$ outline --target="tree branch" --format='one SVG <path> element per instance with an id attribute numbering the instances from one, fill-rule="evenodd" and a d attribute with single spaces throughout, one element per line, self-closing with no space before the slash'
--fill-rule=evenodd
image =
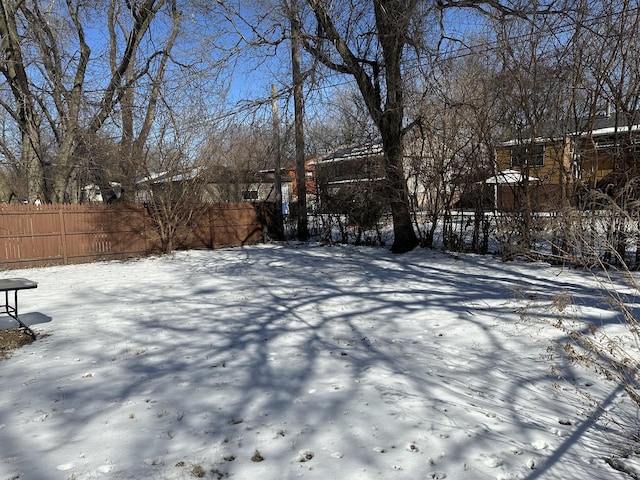
<path id="1" fill-rule="evenodd" d="M 344 62 L 340 64 L 330 61 L 327 55 L 322 53 L 316 48 L 308 50 L 315 58 L 329 68 L 341 73 L 351 74 L 354 78 L 360 89 L 368 109 L 374 120 L 377 124 L 382 115 L 382 100 L 380 96 L 379 89 L 376 89 L 372 80 L 363 67 L 361 62 L 351 50 L 336 28 L 327 11 L 323 0 L 308 0 L 309 5 L 313 11 L 319 26 L 338 53 Z"/>

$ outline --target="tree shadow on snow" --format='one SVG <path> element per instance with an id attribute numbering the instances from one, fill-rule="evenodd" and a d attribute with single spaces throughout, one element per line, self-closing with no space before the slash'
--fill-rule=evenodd
<path id="1" fill-rule="evenodd" d="M 459 415 L 461 433 L 449 460 L 464 462 L 480 441 L 508 443 L 496 427 L 488 432 L 483 424 L 492 412 L 492 404 L 508 405 L 509 417 L 500 420 L 522 430 L 522 446 L 536 442 L 536 432 L 549 428 L 541 416 L 538 425 L 521 413 L 531 396 L 553 395 L 554 378 L 549 371 L 533 375 L 525 368 L 529 359 L 523 357 L 521 371 L 508 363 L 533 342 L 540 342 L 541 352 L 547 347 L 523 318 L 521 335 L 510 334 L 506 343 L 504 322 L 514 318 L 514 300 L 553 303 L 550 292 L 568 291 L 577 302 L 593 304 L 594 290 L 577 284 L 537 277 L 534 269 L 498 263 L 489 258 L 470 256 L 462 260 L 417 250 L 401 261 L 383 249 L 333 248 L 330 259 L 321 248 L 246 248 L 177 258 L 170 282 L 159 286 L 142 277 L 134 287 L 117 291 L 118 303 L 114 305 L 113 286 L 90 285 L 92 303 L 109 312 L 112 323 L 90 322 L 91 338 L 104 339 L 103 344 L 77 339 L 66 344 L 58 332 L 46 340 L 73 350 L 90 379 L 58 379 L 49 396 L 62 412 L 66 405 L 84 405 L 71 417 L 60 418 L 59 435 L 80 441 L 91 422 L 103 422 L 105 439 L 122 442 L 122 450 L 130 452 L 132 464 L 155 454 L 159 444 L 179 462 L 194 453 L 180 450 L 180 438 L 197 436 L 203 445 L 219 455 L 213 462 L 262 450 L 267 460 L 289 464 L 303 445 L 321 442 L 335 424 L 358 424 L 341 432 L 343 437 L 328 449 L 349 443 L 362 444 L 357 461 L 363 469 L 389 469 L 381 450 L 402 449 L 419 441 L 414 436 L 388 438 L 400 429 L 386 424 L 393 422 L 413 432 L 438 430 L 437 422 Z M 118 437 L 118 427 L 136 421 L 143 427 L 126 438 Z M 375 440 L 356 429 L 357 425 L 375 425 L 380 432 Z M 561 360 L 558 367 L 567 378 L 579 375 L 570 364 Z M 566 441 L 575 442 L 585 431 L 579 426 Z M 544 320 L 551 324 L 557 312 L 548 309 Z M 433 365 L 432 371 L 420 371 L 415 365 Z M 2 424 L 10 412 L 0 412 Z M 434 254 L 433 265 L 423 258 Z M 233 462 L 224 465 L 233 474 Z"/>

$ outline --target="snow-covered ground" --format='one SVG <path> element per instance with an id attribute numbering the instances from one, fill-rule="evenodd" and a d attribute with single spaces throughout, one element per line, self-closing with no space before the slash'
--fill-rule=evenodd
<path id="1" fill-rule="evenodd" d="M 189 478 L 278 479 L 626 479 L 601 459 L 615 452 L 615 429 L 607 426 L 609 415 L 591 407 L 587 394 L 613 416 L 630 404 L 619 388 L 564 360 L 563 335 L 549 324 L 558 314 L 553 298 L 571 299 L 573 313 L 623 334 L 616 311 L 601 298 L 590 274 L 538 264 L 504 263 L 490 256 L 456 256 L 422 249 L 397 257 L 380 248 L 265 245 L 239 249 L 182 252 L 159 258 L 2 272 L 1 277 L 26 277 L 39 283 L 38 289 L 19 293 L 24 317 L 40 337 L 0 364 L 0 479 L 184 479 Z M 3 316 L 0 328 L 14 326 Z"/>

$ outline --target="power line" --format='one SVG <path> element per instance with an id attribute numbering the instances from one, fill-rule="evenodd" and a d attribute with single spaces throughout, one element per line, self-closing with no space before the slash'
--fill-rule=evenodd
<path id="1" fill-rule="evenodd" d="M 469 56 L 487 54 L 500 48 L 506 42 L 512 45 L 518 45 L 528 41 L 535 35 L 539 35 L 540 40 L 552 37 L 557 38 L 572 32 L 579 26 L 591 31 L 597 26 L 620 15 L 638 13 L 640 6 L 628 9 L 609 13 L 602 13 L 582 21 L 572 18 L 556 26 L 545 21 L 541 26 L 545 28 L 502 39 L 498 39 L 470 45 L 465 45 L 447 52 L 443 55 L 436 54 L 436 59 L 431 62 L 432 66 L 444 65 L 448 62 L 465 58 Z M 231 110 L 215 117 L 215 120 L 222 120 L 247 112 L 254 112 L 263 107 L 271 104 L 271 96 L 245 101 Z M 341 81 L 321 85 L 316 84 L 307 88 L 307 92 L 331 91 L 345 86 L 354 84 L 354 80 L 349 78 Z M 408 69 L 422 67 L 425 63 L 414 57 L 411 61 L 405 62 L 404 67 Z M 277 95 L 280 100 L 288 98 L 292 89 L 286 89 Z M 451 37 L 450 42 L 459 41 Z M 343 73 L 333 75 L 343 77 Z"/>

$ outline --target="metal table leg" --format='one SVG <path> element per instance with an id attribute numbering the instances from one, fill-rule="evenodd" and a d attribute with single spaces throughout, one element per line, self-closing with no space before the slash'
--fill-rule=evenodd
<path id="1" fill-rule="evenodd" d="M 19 318 L 18 309 L 18 291 L 17 288 L 14 292 L 14 304 L 12 307 L 9 302 L 9 292 L 7 289 L 5 292 L 5 312 L 11 317 L 19 323 L 19 324 L 31 337 L 35 338 L 36 336 L 35 332 Z"/>

